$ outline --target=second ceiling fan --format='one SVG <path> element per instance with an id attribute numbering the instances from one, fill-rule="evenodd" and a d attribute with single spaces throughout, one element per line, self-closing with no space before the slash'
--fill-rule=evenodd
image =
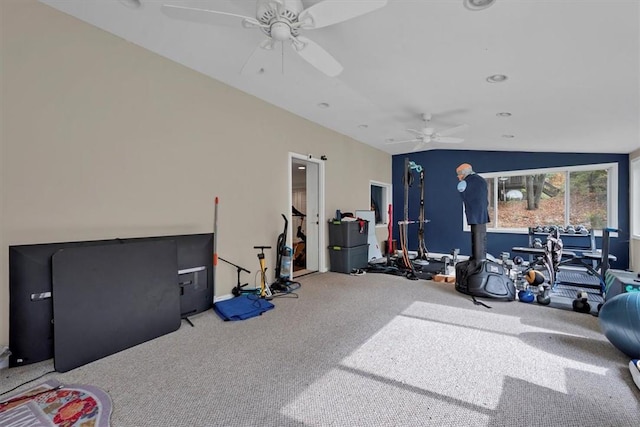
<path id="1" fill-rule="evenodd" d="M 468 128 L 468 125 L 464 124 L 439 131 L 429 125 L 432 117 L 431 114 L 423 113 L 422 118 L 424 124 L 422 128 L 418 130 L 414 129 L 407 129 L 407 131 L 415 135 L 414 138 L 406 140 L 393 140 L 388 142 L 388 144 L 396 144 L 413 142 L 417 143 L 412 151 L 416 151 L 423 148 L 430 142 L 443 143 L 460 143 L 465 140 L 461 138 L 448 136 L 458 132 L 459 132 Z"/>
<path id="2" fill-rule="evenodd" d="M 223 11 L 189 7 L 164 3 L 162 10 L 169 17 L 195 22 L 204 22 L 215 25 L 225 25 L 234 22 L 244 27 L 261 30 L 267 37 L 254 51 L 245 64 L 244 69 L 259 56 L 261 51 L 273 50 L 277 43 L 290 42 L 293 50 L 314 67 L 332 78 L 338 75 L 343 71 L 342 65 L 330 54 L 316 43 L 300 34 L 307 30 L 317 29 L 340 23 L 360 16 L 380 8 L 387 4 L 387 0 L 343 1 L 323 0 L 305 9 L 301 0 L 257 0 L 256 9 L 256 18 Z"/>

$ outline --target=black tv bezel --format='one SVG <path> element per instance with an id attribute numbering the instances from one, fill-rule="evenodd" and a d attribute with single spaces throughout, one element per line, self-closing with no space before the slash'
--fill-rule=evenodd
<path id="1" fill-rule="evenodd" d="M 14 367 L 35 363 L 50 359 L 54 356 L 53 302 L 51 298 L 52 288 L 52 256 L 62 249 L 86 246 L 105 245 L 162 239 L 176 241 L 178 262 L 178 270 L 191 270 L 198 267 L 205 267 L 204 274 L 199 274 L 193 288 L 181 287 L 180 310 L 183 319 L 207 310 L 213 307 L 214 286 L 213 279 L 213 233 L 189 234 L 111 239 L 104 240 L 30 244 L 9 246 L 9 347 L 11 351 L 9 366 Z M 193 282 L 190 277 L 179 275 L 178 287 L 183 282 Z M 206 286 L 201 280 L 206 276 Z"/>

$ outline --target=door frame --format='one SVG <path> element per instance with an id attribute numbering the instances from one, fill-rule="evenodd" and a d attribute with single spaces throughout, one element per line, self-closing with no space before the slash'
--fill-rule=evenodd
<path id="1" fill-rule="evenodd" d="M 306 180 L 307 201 L 310 195 L 317 194 L 318 198 L 317 227 L 310 227 L 310 224 L 313 220 L 307 211 L 307 226 L 305 232 L 308 238 L 310 232 L 317 233 L 317 236 L 312 236 L 311 240 L 317 240 L 317 247 L 310 248 L 306 247 L 308 259 L 310 251 L 317 251 L 318 272 L 324 272 L 328 271 L 326 264 L 326 250 L 324 250 L 326 238 L 325 227 L 322 225 L 326 223 L 325 206 L 325 164 L 322 160 L 311 157 L 313 156 L 290 152 L 288 154 L 288 221 L 292 226 L 288 228 L 286 240 L 289 247 L 293 247 L 293 225 L 291 207 L 293 203 L 292 196 L 293 190 L 292 173 L 291 173 L 294 160 L 298 163 L 302 163 L 306 165 L 312 164 L 317 167 L 318 171 L 317 185 L 312 185 L 309 179 Z M 292 277 L 296 276 L 292 271 Z"/>

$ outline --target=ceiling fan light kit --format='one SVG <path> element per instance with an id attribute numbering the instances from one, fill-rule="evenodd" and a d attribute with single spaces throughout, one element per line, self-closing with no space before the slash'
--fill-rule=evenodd
<path id="1" fill-rule="evenodd" d="M 141 0 L 119 0 L 120 3 L 130 8 L 140 8 L 141 6 Z"/>
<path id="2" fill-rule="evenodd" d="M 253 60 L 261 49 L 272 50 L 275 42 L 283 43 L 289 41 L 294 51 L 303 59 L 317 69 L 330 77 L 335 77 L 343 71 L 342 65 L 330 54 L 323 48 L 311 40 L 300 35 L 301 32 L 334 25 L 360 16 L 378 9 L 386 5 L 388 0 L 354 1 L 342 1 L 324 0 L 305 8 L 300 0 L 256 0 L 256 18 L 216 10 L 200 9 L 168 4 L 162 5 L 163 12 L 170 17 L 190 21 L 201 22 L 203 18 L 213 25 L 222 25 L 219 21 L 231 21 L 240 19 L 243 28 L 258 28 L 269 38 L 258 46 L 246 62 L 243 69 L 248 68 L 246 64 Z M 124 2 L 140 1 L 138 0 L 120 0 Z"/>
<path id="3" fill-rule="evenodd" d="M 495 0 L 463 0 L 463 3 L 465 7 L 469 9 L 474 11 L 486 9 L 495 3 Z"/>
<path id="4" fill-rule="evenodd" d="M 496 74 L 488 77 L 486 78 L 487 82 L 492 83 L 501 83 L 507 80 L 509 78 L 505 75 L 501 74 Z"/>

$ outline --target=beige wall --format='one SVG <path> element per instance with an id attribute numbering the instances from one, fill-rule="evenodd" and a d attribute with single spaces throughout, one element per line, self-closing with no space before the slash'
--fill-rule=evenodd
<path id="1" fill-rule="evenodd" d="M 142 49 L 123 40 L 31 0 L 2 0 L 2 102 L 0 270 L 0 345 L 8 343 L 8 245 L 189 233 L 212 232 L 215 196 L 220 196 L 218 219 L 218 254 L 254 271 L 258 265 L 253 245 L 275 244 L 282 227 L 281 213 L 289 212 L 288 152 L 326 154 L 326 217 L 331 218 L 336 209 L 353 210 L 369 206 L 369 180 L 391 182 L 391 156 L 312 123 Z M 235 270 L 220 264 L 217 272 L 216 295 L 227 295 L 235 283 Z"/>
<path id="2" fill-rule="evenodd" d="M 640 240 L 631 237 L 630 246 L 630 269 L 633 271 L 640 272 Z M 636 198 L 640 197 L 640 194 L 638 194 L 638 189 L 635 189 L 635 194 L 630 194 L 630 207 L 632 210 L 630 213 L 630 218 L 637 217 L 640 213 L 640 212 L 633 212 L 633 206 L 632 201 Z M 640 158 L 640 148 L 631 153 L 630 154 L 630 161 L 636 158 Z"/>

